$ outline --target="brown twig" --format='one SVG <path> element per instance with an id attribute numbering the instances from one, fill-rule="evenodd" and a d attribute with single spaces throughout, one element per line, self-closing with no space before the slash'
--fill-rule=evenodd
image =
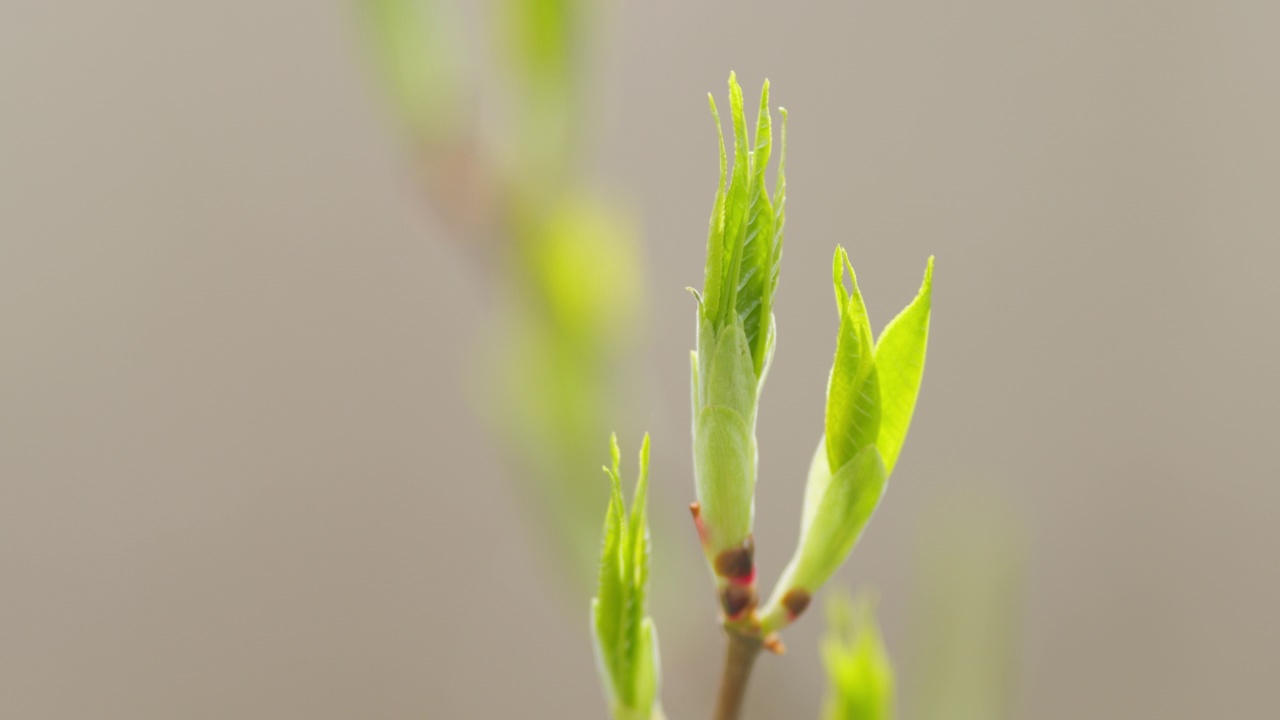
<path id="1" fill-rule="evenodd" d="M 762 640 L 758 637 L 746 635 L 730 630 L 727 633 L 728 642 L 724 669 L 715 710 L 714 720 L 739 720 L 748 682 L 753 665 L 763 646 Z"/>

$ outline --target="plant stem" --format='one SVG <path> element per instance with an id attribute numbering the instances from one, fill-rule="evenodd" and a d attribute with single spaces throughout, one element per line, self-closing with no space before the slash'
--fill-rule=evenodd
<path id="1" fill-rule="evenodd" d="M 744 635 L 731 630 L 727 632 L 728 642 L 724 669 L 714 716 L 714 720 L 738 720 L 743 704 L 749 677 L 755 661 L 762 647 L 762 641 L 756 637 Z"/>

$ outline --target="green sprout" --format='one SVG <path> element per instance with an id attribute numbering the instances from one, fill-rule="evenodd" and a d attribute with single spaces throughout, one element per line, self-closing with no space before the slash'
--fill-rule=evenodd
<path id="1" fill-rule="evenodd" d="M 891 720 L 894 716 L 894 674 L 875 618 L 873 603 L 867 598 L 850 599 L 847 595 L 836 593 L 827 602 L 828 630 L 822 644 L 822 655 L 828 675 L 829 689 L 821 716 L 823 720 Z"/>
<path id="2" fill-rule="evenodd" d="M 749 151 L 741 88 L 732 74 L 729 81 L 734 150 L 732 174 L 728 173 L 724 139 L 714 98 L 709 99 L 719 138 L 720 176 L 710 223 L 704 289 L 698 298 L 697 350 L 692 353 L 695 472 L 697 499 L 694 510 L 706 556 L 715 576 L 726 618 L 733 620 L 754 606 L 755 590 L 752 535 L 757 454 L 755 431 L 758 400 L 776 339 L 771 303 L 778 283 L 785 215 L 785 110 L 776 193 L 771 201 L 764 176 L 771 156 L 772 135 L 768 81 L 763 86 L 753 149 Z"/>
<path id="3" fill-rule="evenodd" d="M 928 262 L 920 291 L 912 302 L 887 326 L 874 345 L 866 308 L 845 250 L 839 247 L 835 253 L 833 279 L 840 319 L 836 353 L 828 385 L 826 427 L 808 472 L 799 544 L 763 614 L 763 632 L 772 632 L 791 622 L 803 611 L 815 591 L 825 583 L 849 555 L 879 503 L 904 442 L 917 399 L 923 373 L 931 304 L 933 259 Z M 852 290 L 845 289 L 844 279 L 846 269 L 852 281 Z"/>
<path id="4" fill-rule="evenodd" d="M 612 468 L 606 467 L 612 487 L 604 528 L 597 594 L 591 605 L 591 626 L 601 680 L 615 720 L 648 720 L 662 717 L 657 700 L 659 675 L 657 634 L 652 619 L 646 615 L 649 576 L 650 544 L 646 513 L 649 453 L 649 438 L 646 433 L 640 450 L 639 473 L 629 515 L 624 504 L 620 471 L 620 453 L 615 434 L 611 439 Z"/>
<path id="5" fill-rule="evenodd" d="M 836 249 L 832 274 L 839 318 L 835 354 L 827 389 L 825 427 L 809 469 L 798 545 L 768 603 L 758 609 L 753 531 L 757 455 L 756 426 L 759 396 L 776 342 L 773 303 L 778 284 L 785 219 L 785 110 L 775 192 L 771 198 L 765 178 L 773 148 L 768 81 L 763 85 L 753 144 L 749 149 L 741 88 L 731 73 L 729 85 L 734 157 L 731 173 L 714 98 L 710 103 L 719 138 L 720 175 L 710 223 L 704 287 L 697 297 L 697 348 L 692 354 L 692 397 L 696 502 L 691 506 L 703 551 L 710 566 L 720 602 L 721 624 L 730 640 L 714 718 L 734 720 L 740 716 L 750 671 L 761 649 L 783 652 L 777 632 L 798 618 L 851 552 L 880 502 L 907 435 L 922 380 L 931 308 L 933 259 L 929 259 L 919 294 L 875 339 L 851 262 L 842 247 Z M 648 444 L 646 435 L 636 496 L 628 518 L 621 494 L 616 441 L 613 447 L 613 493 L 607 517 L 598 597 L 593 605 L 593 628 L 602 675 L 616 720 L 660 717 L 656 700 L 658 662 L 653 624 L 644 613 L 648 574 L 648 543 L 644 517 Z M 869 609 L 851 610 L 837 602 L 832 605 L 833 633 L 825 648 L 834 686 L 826 717 L 887 720 L 892 710 L 892 674 Z"/>

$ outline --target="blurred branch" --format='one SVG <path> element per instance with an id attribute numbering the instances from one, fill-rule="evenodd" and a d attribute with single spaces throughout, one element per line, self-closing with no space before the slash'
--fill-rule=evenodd
<path id="1" fill-rule="evenodd" d="M 643 282 L 637 239 L 630 222 L 581 190 L 577 177 L 583 110 L 582 48 L 591 3 L 580 0 L 503 0 L 490 18 L 497 60 L 506 80 L 501 98 L 480 98 L 464 70 L 470 48 L 453 40 L 465 35 L 454 5 L 438 0 L 360 0 L 378 62 L 392 101 L 414 143 L 423 174 L 426 203 L 489 276 L 504 302 L 484 351 L 479 389 L 483 412 L 498 432 L 518 476 L 562 562 L 579 589 L 590 580 L 597 540 L 596 514 L 606 492 L 596 473 L 594 448 L 620 415 L 622 367 L 637 340 Z M 477 110 L 488 102 L 510 108 L 510 138 L 492 138 L 482 133 Z"/>

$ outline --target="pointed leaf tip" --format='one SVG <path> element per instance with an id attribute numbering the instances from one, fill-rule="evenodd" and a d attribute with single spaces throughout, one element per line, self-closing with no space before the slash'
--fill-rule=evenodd
<path id="1" fill-rule="evenodd" d="M 833 259 L 832 276 L 837 304 L 838 314 L 843 315 L 845 306 L 847 305 L 848 297 L 844 282 L 844 264 L 846 260 L 843 247 L 837 244 Z"/>
<path id="2" fill-rule="evenodd" d="M 613 471 L 616 476 L 620 473 L 620 450 L 617 439 L 616 433 L 611 433 L 610 444 L 610 449 Z"/>
<path id="3" fill-rule="evenodd" d="M 908 431 L 918 396 L 925 364 L 931 307 L 931 291 L 934 261 L 932 255 L 928 261 L 921 287 L 914 299 L 883 330 L 875 348 L 875 359 L 880 381 L 883 404 L 882 420 L 877 441 L 884 458 L 888 472 L 892 473 Z"/>

